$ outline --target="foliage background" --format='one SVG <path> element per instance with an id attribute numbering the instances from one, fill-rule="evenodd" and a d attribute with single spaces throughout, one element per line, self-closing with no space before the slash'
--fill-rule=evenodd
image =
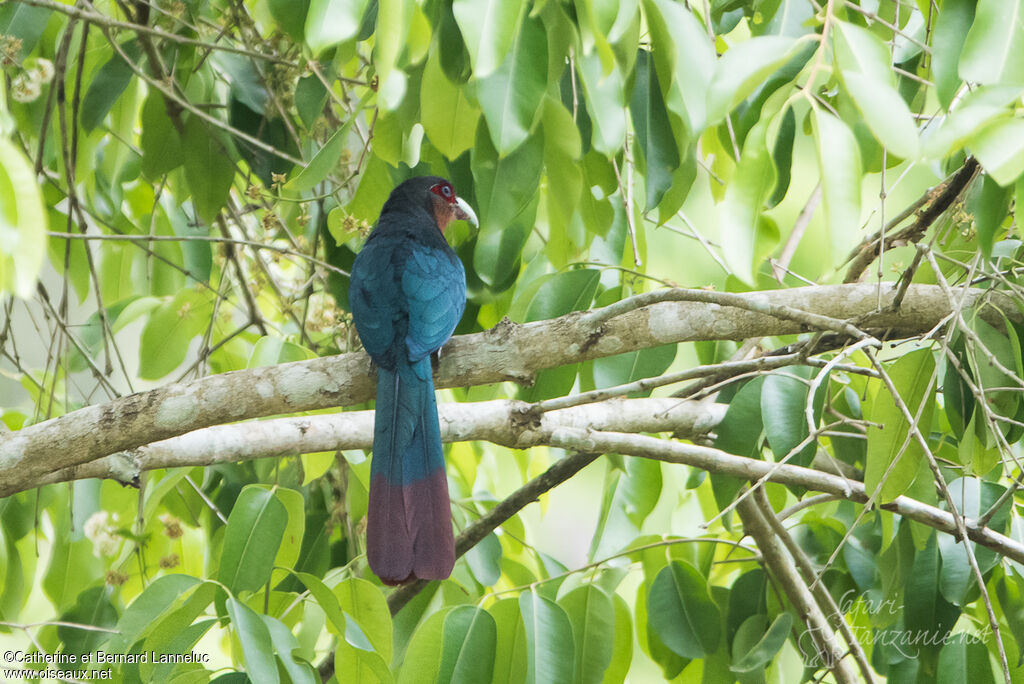
<path id="1" fill-rule="evenodd" d="M 1024 549 L 1017 491 L 1024 420 L 1016 201 L 1024 186 L 1024 0 L 711 0 L 687 3 L 664 0 L 124 0 L 8 0 L 0 4 L 4 85 L 0 93 L 0 482 L 0 644 L 28 652 L 211 653 L 205 664 L 115 663 L 118 681 L 611 681 L 858 681 L 1018 680 L 1024 643 Z M 524 345 L 525 371 L 515 364 L 515 336 L 488 361 L 500 378 L 457 382 L 477 362 L 457 339 L 442 371 L 443 401 L 473 403 L 449 422 L 472 437 L 485 408 L 505 417 L 502 429 L 449 447 L 454 522 L 471 547 L 448 582 L 385 593 L 361 556 L 368 467 L 364 415 L 332 407 L 368 408 L 370 370 L 357 354 L 315 361 L 360 349 L 346 310 L 347 270 L 391 189 L 406 177 L 429 173 L 447 176 L 481 216 L 479 233 L 458 224 L 450 236 L 468 269 L 469 305 L 459 329 L 484 350 L 505 331 L 547 330 L 563 357 Z M 630 311 L 697 322 L 714 311 L 708 332 L 647 338 L 614 355 L 611 319 Z M 314 426 L 339 419 L 336 441 L 310 452 L 272 421 L 145 446 L 207 425 L 295 413 Z M 348 385 L 299 398 L 261 380 L 344 366 Z M 227 371 L 243 371 L 235 391 L 168 409 L 152 398 L 196 394 Z M 895 324 L 850 314 L 866 280 L 880 310 L 897 298 Z M 123 413 L 77 428 L 88 407 L 125 407 L 136 401 L 148 434 Z M 505 398 L 531 403 L 537 431 L 524 437 L 521 404 L 482 404 Z M 77 467 L 118 452 L 95 480 Z M 762 315 L 741 334 L 724 330 L 741 313 Z M 557 422 L 577 403 L 576 427 Z M 753 462 L 790 464 L 755 473 Z M 701 417 L 681 421 L 670 406 Z M 266 393 L 279 401 L 250 409 Z"/>

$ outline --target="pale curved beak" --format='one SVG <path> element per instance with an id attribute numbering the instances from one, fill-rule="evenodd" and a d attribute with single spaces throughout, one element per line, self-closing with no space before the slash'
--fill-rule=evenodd
<path id="1" fill-rule="evenodd" d="M 466 201 L 461 198 L 457 197 L 455 203 L 455 212 L 454 217 L 459 220 L 465 220 L 469 222 L 475 227 L 479 227 L 478 219 L 474 211 Z"/>

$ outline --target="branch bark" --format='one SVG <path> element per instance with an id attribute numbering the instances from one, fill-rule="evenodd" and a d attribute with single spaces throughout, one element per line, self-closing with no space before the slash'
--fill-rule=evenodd
<path id="1" fill-rule="evenodd" d="M 593 312 L 578 312 L 554 319 L 519 325 L 505 321 L 489 331 L 453 338 L 444 349 L 436 379 L 437 387 L 469 386 L 505 381 L 529 383 L 538 370 L 670 343 L 705 340 L 741 339 L 799 333 L 809 329 L 803 324 L 757 312 L 772 306 L 817 313 L 841 320 L 857 320 L 859 329 L 900 338 L 926 333 L 950 313 L 950 304 L 939 286 L 917 285 L 910 288 L 899 311 L 885 311 L 895 291 L 891 284 L 883 285 L 882 311 L 875 311 L 879 299 L 876 285 L 856 284 L 799 288 L 745 294 L 731 299 L 739 303 L 748 300 L 749 308 L 694 302 L 663 302 L 628 310 L 620 302 L 613 305 L 622 313 L 604 321 Z M 361 352 L 232 372 L 115 399 L 105 404 L 87 407 L 0 437 L 0 496 L 27 488 L 50 472 L 217 424 L 361 403 L 373 397 L 375 382 L 368 356 Z M 1021 316 L 1009 298 L 980 290 L 967 291 L 968 306 L 987 300 L 992 324 L 1002 326 L 1002 313 L 1017 320 Z"/>

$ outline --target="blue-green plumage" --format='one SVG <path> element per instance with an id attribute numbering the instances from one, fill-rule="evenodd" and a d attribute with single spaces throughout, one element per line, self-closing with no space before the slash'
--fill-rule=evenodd
<path id="1" fill-rule="evenodd" d="M 466 291 L 464 267 L 443 237 L 443 228 L 454 218 L 476 218 L 443 178 L 424 177 L 407 180 L 392 192 L 370 237 L 352 267 L 349 303 L 359 336 L 378 369 L 378 379 L 367 537 L 367 552 L 371 568 L 385 582 L 398 583 L 416 578 L 440 579 L 448 576 L 454 563 L 454 545 L 430 357 L 448 340 L 464 312 Z"/>

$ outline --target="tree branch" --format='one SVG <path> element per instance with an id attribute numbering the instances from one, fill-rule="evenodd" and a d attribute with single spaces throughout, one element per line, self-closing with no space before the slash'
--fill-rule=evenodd
<path id="1" fill-rule="evenodd" d="M 0 496 L 23 490 L 49 472 L 209 426 L 267 416 L 363 403 L 374 395 L 375 382 L 368 356 L 360 352 L 210 376 L 116 399 L 101 405 L 91 406 L 0 436 Z M 519 325 L 505 321 L 489 331 L 453 338 L 444 349 L 435 383 L 439 387 L 471 386 L 506 381 L 529 383 L 538 370 L 670 343 L 704 340 L 742 339 L 800 333 L 807 329 L 799 323 L 733 307 L 691 302 L 663 302 L 622 313 L 603 322 L 593 323 L 593 312 L 576 312 L 559 318 Z M 887 331 L 890 337 L 925 334 L 950 313 L 950 304 L 939 286 L 917 285 L 910 288 L 899 312 L 884 310 L 895 291 L 890 285 L 881 296 L 883 311 L 875 311 L 879 291 L 874 283 L 800 288 L 744 294 L 741 298 L 796 310 L 824 312 L 836 320 L 857 319 L 861 331 Z M 989 304 L 980 313 L 998 327 L 1004 314 L 1018 321 L 1020 314 L 1010 298 L 974 288 L 965 292 L 967 306 L 984 299 Z"/>
<path id="2" fill-rule="evenodd" d="M 282 418 L 210 427 L 48 473 L 28 488 L 66 481 L 93 478 L 111 478 L 127 485 L 135 483 L 142 472 L 162 468 L 190 467 L 328 451 L 371 448 L 373 439 L 374 410 Z M 442 442 L 485 440 L 511 448 L 524 448 L 545 444 L 554 430 L 564 427 L 620 432 L 669 432 L 685 438 L 693 438 L 707 433 L 725 417 L 726 405 L 669 398 L 616 399 L 582 407 L 567 408 L 534 415 L 531 404 L 519 401 L 501 400 L 471 403 L 444 403 L 439 405 Z"/>

